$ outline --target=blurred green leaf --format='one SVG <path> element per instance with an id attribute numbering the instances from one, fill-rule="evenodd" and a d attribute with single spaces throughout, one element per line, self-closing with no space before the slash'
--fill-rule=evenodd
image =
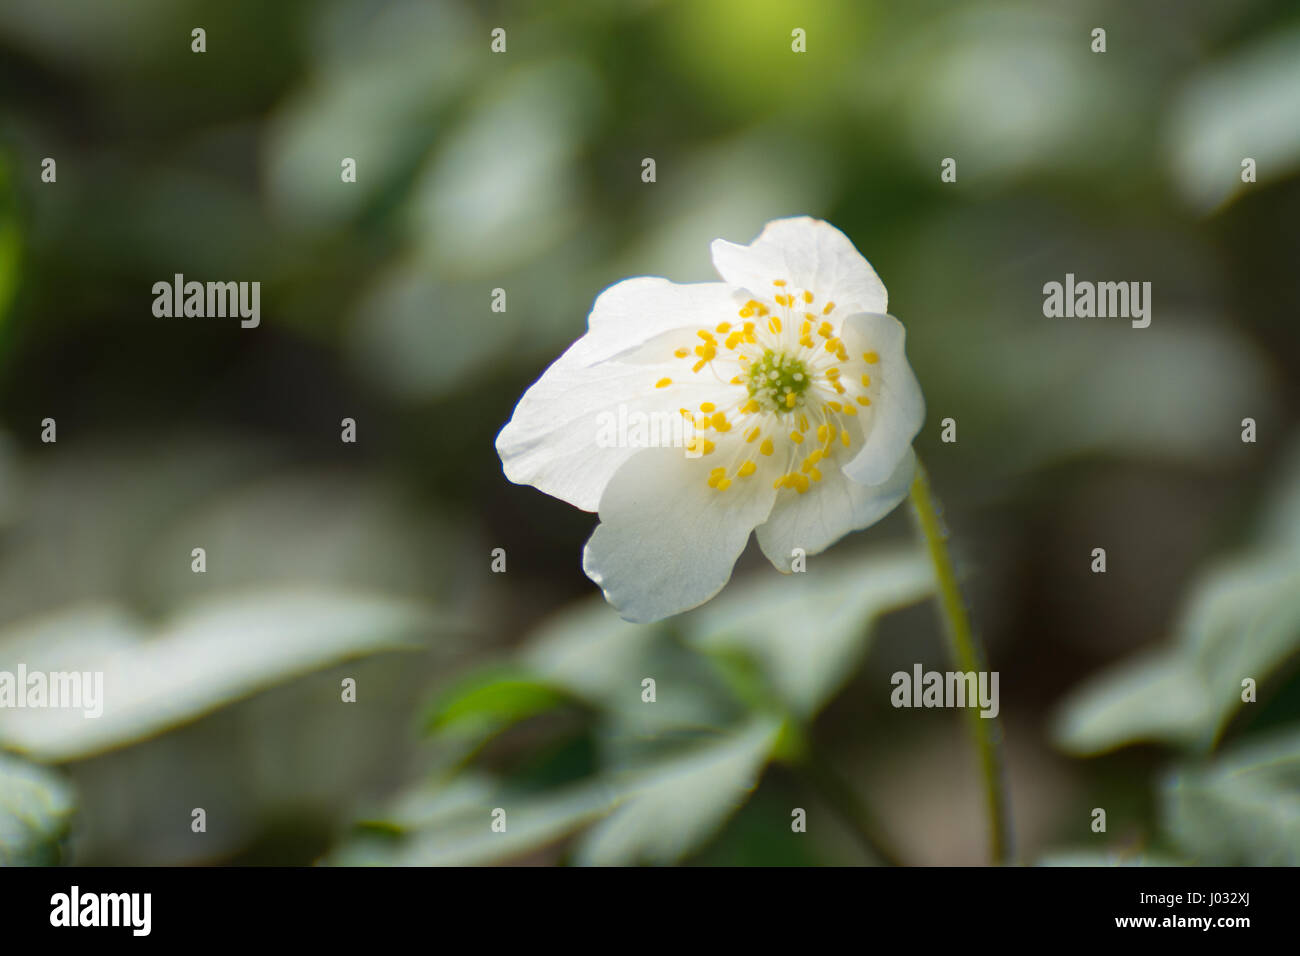
<path id="1" fill-rule="evenodd" d="M 664 864 L 676 862 L 701 846 L 750 795 L 781 731 L 779 720 L 758 717 L 748 726 L 717 741 L 663 761 L 633 774 L 620 789 L 622 797 L 619 807 L 582 837 L 577 850 L 576 861 L 584 865 Z"/>
<path id="2" fill-rule="evenodd" d="M 431 705 L 426 720 L 426 731 L 463 738 L 482 739 L 521 721 L 559 707 L 571 698 L 563 692 L 536 680 L 516 669 L 491 668 L 474 674 L 439 694 Z"/>
<path id="3" fill-rule="evenodd" d="M 487 777 L 463 776 L 445 786 L 426 785 L 403 797 L 397 809 L 396 824 L 406 835 L 364 834 L 350 841 L 324 861 L 331 865 L 448 866 L 480 865 L 510 860 L 558 841 L 612 808 L 614 793 L 604 782 L 582 784 L 546 793 L 507 793 Z M 499 808 L 505 811 L 505 832 L 494 832 L 492 811 Z"/>
<path id="4" fill-rule="evenodd" d="M 1293 730 L 1285 735 L 1238 748 L 1224 754 L 1208 767 L 1173 772 L 1161 789 L 1166 828 L 1197 865 L 1239 865 L 1300 866 L 1300 733 Z"/>
<path id="5" fill-rule="evenodd" d="M 1246 156 L 1257 161 L 1257 183 L 1275 182 L 1300 169 L 1300 70 L 1300 30 L 1293 29 L 1264 39 L 1196 72 L 1180 92 L 1170 113 L 1168 154 L 1176 182 L 1187 201 L 1200 211 L 1210 211 L 1249 186 L 1241 181 L 1241 163 Z"/>
<path id="6" fill-rule="evenodd" d="M 709 661 L 677 640 L 667 625 L 640 625 L 623 622 L 602 598 L 596 597 L 550 618 L 525 644 L 520 663 L 547 683 L 563 688 L 597 709 L 609 760 L 614 763 L 639 758 L 640 753 L 693 736 L 715 732 L 741 718 L 743 711 Z M 655 681 L 656 697 L 653 703 L 643 700 L 643 683 L 647 678 Z"/>
<path id="7" fill-rule="evenodd" d="M 75 759 L 145 738 L 263 689 L 333 663 L 383 651 L 418 649 L 422 638 L 453 625 L 426 606 L 369 594 L 304 589 L 242 594 L 198 604 L 151 635 L 118 613 L 99 608 L 74 610 L 0 631 L 0 666 L 12 670 L 21 661 L 29 672 L 71 670 L 103 674 L 102 716 L 88 718 L 83 709 L 6 709 L 0 712 L 0 740 L 44 760 L 61 761 Z"/>
<path id="8" fill-rule="evenodd" d="M 849 560 L 813 557 L 806 572 L 777 577 L 768 574 L 730 588 L 714 601 L 686 617 L 682 626 L 692 644 L 707 651 L 738 650 L 749 653 L 763 668 L 767 682 L 793 714 L 805 719 L 813 716 L 830 697 L 854 673 L 866 650 L 872 625 L 883 614 L 915 603 L 933 592 L 933 571 L 924 553 L 911 548 L 872 551 Z"/>
<path id="9" fill-rule="evenodd" d="M 1075 754 L 1095 754 L 1138 741 L 1159 741 L 1183 746 L 1209 748 L 1242 703 L 1243 681 L 1249 677 L 1259 685 L 1300 649 L 1300 529 L 1283 527 L 1300 516 L 1295 504 L 1294 475 L 1300 475 L 1300 455 L 1285 475 L 1273 505 L 1265 510 L 1260 545 L 1242 556 L 1218 562 L 1193 585 L 1176 627 L 1173 645 L 1102 673 L 1071 694 L 1056 717 L 1053 733 L 1058 745 Z"/>
<path id="10" fill-rule="evenodd" d="M 0 753 L 0 865 L 50 865 L 60 862 L 62 856 L 61 843 L 67 833 L 75 802 L 71 788 L 54 772 L 11 755 Z"/>

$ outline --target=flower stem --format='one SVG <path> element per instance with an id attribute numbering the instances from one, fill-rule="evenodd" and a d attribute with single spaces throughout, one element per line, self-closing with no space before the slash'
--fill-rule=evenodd
<path id="1" fill-rule="evenodd" d="M 935 572 L 939 606 L 944 622 L 950 657 L 959 671 L 979 674 L 986 667 L 983 651 L 972 630 L 966 607 L 961 595 L 947 543 L 947 534 L 941 525 L 938 510 L 924 465 L 918 459 L 916 474 L 911 490 L 911 501 L 916 522 L 925 542 Z M 979 758 L 989 816 L 991 857 L 995 865 L 1007 862 L 1010 854 L 1009 816 L 1000 743 L 1001 733 L 996 718 L 983 718 L 978 708 L 968 707 L 966 711 Z"/>

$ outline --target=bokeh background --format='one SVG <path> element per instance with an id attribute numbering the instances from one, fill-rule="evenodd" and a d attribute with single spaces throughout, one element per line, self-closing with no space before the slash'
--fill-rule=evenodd
<path id="1" fill-rule="evenodd" d="M 707 281 L 711 238 L 748 242 L 768 219 L 804 213 L 830 219 L 852 238 L 885 280 L 930 410 L 917 445 L 944 503 L 973 616 L 1001 678 L 1001 712 L 1018 859 L 1027 863 L 1293 863 L 1300 860 L 1300 586 L 1300 459 L 1297 455 L 1300 172 L 1300 12 L 1287 0 L 1043 3 L 724 0 L 604 2 L 5 0 L 0 18 L 0 668 L 105 670 L 110 694 L 99 721 L 52 711 L 0 711 L 0 863 L 444 863 L 965 864 L 987 860 L 979 779 L 960 713 L 890 707 L 892 671 L 948 666 L 906 509 L 811 561 L 808 575 L 785 578 L 748 552 L 724 594 L 702 610 L 651 628 L 621 624 L 579 569 L 594 517 L 503 479 L 492 441 L 525 387 L 580 333 L 597 292 L 630 274 Z M 1153 323 L 1142 331 L 1119 319 L 1044 319 L 1041 288 L 1065 276 L 1153 282 Z M 152 283 L 173 277 L 261 282 L 262 324 L 152 316 Z M 808 833 L 791 833 L 792 809 L 808 811 Z M 957 183 L 939 181 L 943 158 L 957 159 Z M 957 443 L 939 442 L 944 417 L 957 420 Z M 207 549 L 207 573 L 191 572 L 192 548 Z M 1242 158 L 1257 161 L 1258 182 L 1241 183 Z M 206 29 L 207 53 L 191 53 L 192 28 Z M 342 158 L 356 159 L 357 182 L 340 182 Z M 1258 681 L 1258 700 L 1241 703 L 1242 678 Z M 357 420 L 357 442 L 340 441 L 342 418 Z M 490 832 L 492 809 L 507 810 L 507 832 Z M 642 678 L 657 680 L 657 703 L 642 703 Z M 57 160 L 57 183 L 40 181 L 43 158 Z M 1107 549 L 1107 573 L 1090 572 L 1095 547 Z M 506 53 L 488 49 L 494 27 L 506 29 Z M 1107 30 L 1106 53 L 1091 52 L 1093 27 Z M 44 418 L 57 421 L 57 444 L 40 441 Z M 791 52 L 793 28 L 806 30 L 807 53 Z"/>

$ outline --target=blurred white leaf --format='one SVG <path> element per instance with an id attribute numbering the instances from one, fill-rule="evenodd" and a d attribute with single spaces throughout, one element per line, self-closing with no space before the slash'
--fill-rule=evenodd
<path id="1" fill-rule="evenodd" d="M 0 670 L 14 671 L 21 662 L 29 671 L 77 671 L 103 674 L 102 716 L 91 718 L 81 709 L 24 708 L 0 710 L 0 741 L 40 759 L 65 762 L 145 738 L 270 686 L 333 663 L 377 652 L 419 648 L 420 638 L 445 625 L 425 606 L 374 595 L 301 589 L 228 596 L 193 607 L 151 635 L 141 628 L 128 637 L 122 617 L 98 610 L 73 610 L 50 618 L 13 626 L 0 633 Z M 96 620 L 107 630 L 95 630 Z"/>
<path id="2" fill-rule="evenodd" d="M 1242 160 L 1248 157 L 1257 161 L 1257 184 L 1279 181 L 1300 169 L 1300 29 L 1274 35 L 1197 72 L 1180 93 L 1172 109 L 1168 137 L 1168 155 L 1176 184 L 1189 204 L 1201 211 L 1212 210 L 1243 190 L 1260 187 L 1242 183 Z"/>
<path id="3" fill-rule="evenodd" d="M 478 38 L 461 5 L 433 0 L 396 0 L 377 9 L 370 5 L 334 4 L 329 16 L 322 18 L 314 78 L 273 116 L 269 124 L 265 162 L 270 195 L 279 212 L 304 226 L 317 228 L 352 217 L 392 185 L 395 178 L 416 164 L 431 139 L 436 111 L 463 88 L 473 62 L 472 45 Z M 357 161 L 356 182 L 341 182 L 341 161 L 346 157 Z"/>
<path id="4" fill-rule="evenodd" d="M 444 275 L 483 277 L 495 275 L 549 248 L 582 221 L 581 192 L 575 163 L 600 105 L 600 83 L 588 66 L 578 61 L 556 60 L 508 71 L 471 107 L 463 124 L 450 133 L 416 187 L 410 203 L 412 224 L 422 258 Z"/>

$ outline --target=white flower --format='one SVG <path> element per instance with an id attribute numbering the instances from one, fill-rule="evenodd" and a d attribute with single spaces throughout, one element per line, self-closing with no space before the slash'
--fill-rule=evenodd
<path id="1" fill-rule="evenodd" d="M 635 621 L 658 620 L 706 602 L 724 586 L 753 529 L 764 553 L 778 569 L 789 572 L 795 548 L 815 555 L 852 530 L 866 528 L 890 512 L 908 493 L 916 464 L 910 446 L 924 419 L 924 399 L 904 353 L 904 327 L 887 312 L 887 293 L 876 273 L 843 233 L 827 223 L 804 217 L 772 221 L 749 247 L 718 240 L 712 244 L 713 263 L 724 282 L 681 285 L 650 277 L 628 279 L 605 290 L 594 303 L 587 333 L 565 352 L 524 395 L 496 442 L 506 476 L 599 515 L 601 522 L 585 547 L 583 568 L 625 618 Z M 696 436 L 683 447 L 644 447 L 644 443 L 597 441 L 597 434 L 615 416 L 665 415 L 693 423 Z"/>

